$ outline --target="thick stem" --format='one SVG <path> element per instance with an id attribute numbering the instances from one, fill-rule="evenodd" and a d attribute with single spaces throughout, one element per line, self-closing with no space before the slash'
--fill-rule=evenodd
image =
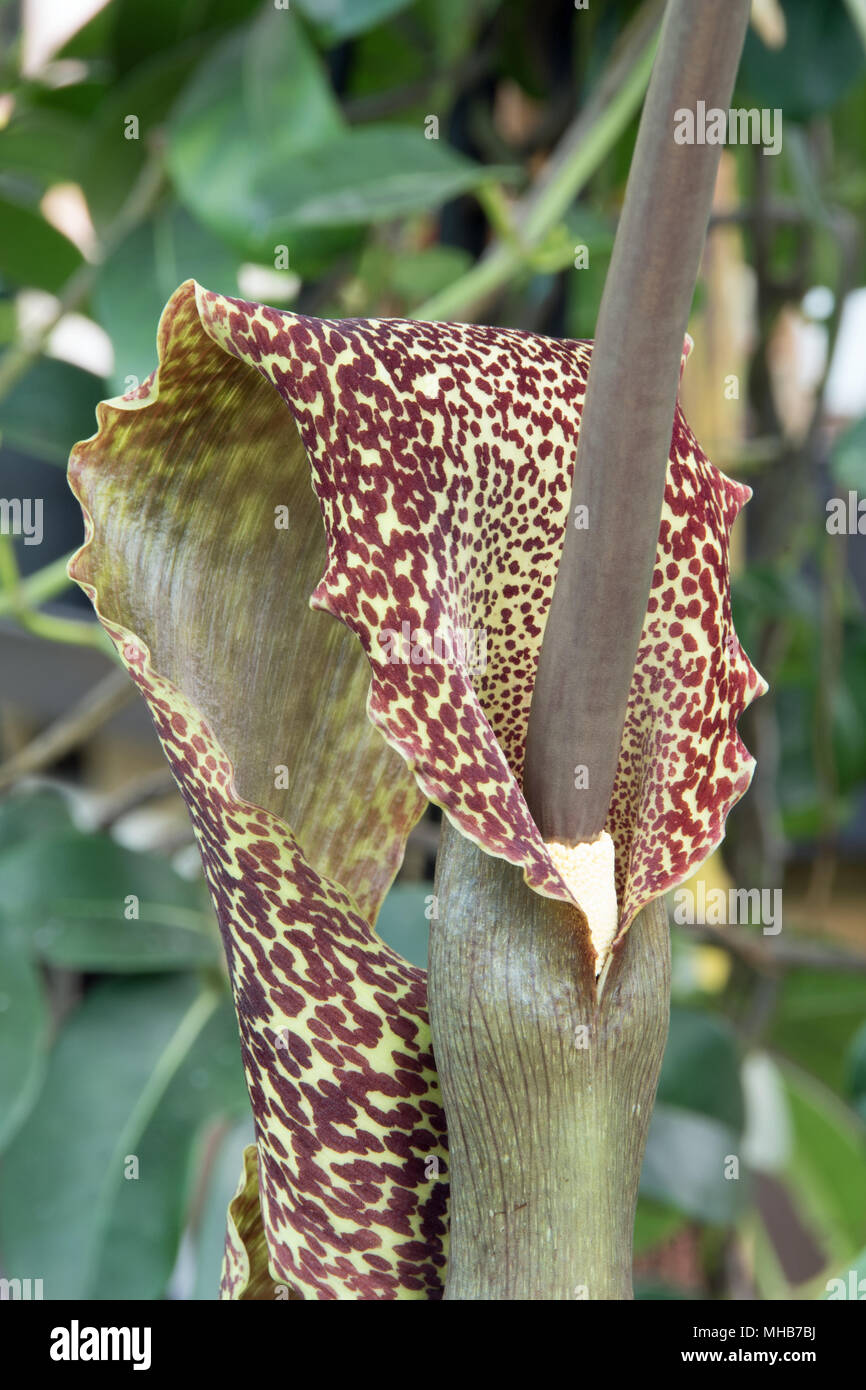
<path id="1" fill-rule="evenodd" d="M 669 933 L 663 903 L 655 902 L 643 912 L 614 956 L 600 1001 L 581 914 L 567 904 L 540 897 L 527 888 L 518 869 L 484 853 L 445 824 L 437 866 L 436 895 L 439 915 L 431 923 L 429 998 L 434 1047 L 448 1121 L 451 1194 L 451 1240 L 446 1300 L 631 1299 L 632 1236 L 639 1176 L 668 1027 L 670 975 Z"/>

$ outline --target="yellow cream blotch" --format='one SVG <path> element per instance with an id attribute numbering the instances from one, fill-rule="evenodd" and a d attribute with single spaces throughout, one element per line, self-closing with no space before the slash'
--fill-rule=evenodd
<path id="1" fill-rule="evenodd" d="M 613 842 L 607 831 L 602 831 L 593 841 L 567 846 L 555 841 L 547 845 L 553 863 L 586 916 L 597 957 L 595 974 L 599 975 L 609 954 L 618 927 L 618 908 L 616 896 L 614 870 L 615 859 Z"/>

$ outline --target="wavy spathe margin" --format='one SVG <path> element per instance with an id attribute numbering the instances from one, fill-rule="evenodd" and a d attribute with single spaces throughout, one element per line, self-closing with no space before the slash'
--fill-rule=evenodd
<path id="1" fill-rule="evenodd" d="M 160 325 L 160 368 L 136 394 L 100 406 L 98 434 L 74 450 L 69 475 L 86 515 L 87 540 L 71 564 L 146 699 L 193 820 L 226 944 L 257 1131 L 262 1212 L 272 1267 L 292 1288 L 316 1297 L 438 1297 L 444 1260 L 444 1184 L 427 1176 L 427 1158 L 444 1155 L 445 1135 L 426 1023 L 424 977 L 381 943 L 370 927 L 423 802 L 415 783 L 484 851 L 519 865 L 536 892 L 573 903 L 577 930 L 586 924 L 530 817 L 520 786 L 529 701 L 565 527 L 590 347 L 507 330 L 396 321 L 327 323 L 213 295 L 189 282 L 172 297 Z M 621 936 L 642 906 L 686 878 L 721 839 L 726 814 L 748 785 L 753 765 L 736 732 L 737 717 L 762 686 L 729 625 L 728 534 L 748 491 L 725 478 L 703 455 L 677 411 L 656 566 L 634 679 L 608 828 L 616 844 Z M 457 644 L 449 659 L 391 661 L 382 635 L 401 634 L 485 633 L 487 663 L 476 670 Z M 275 531 L 274 512 L 282 506 L 294 521 L 288 552 Z M 288 784 L 279 789 L 272 773 L 285 760 Z M 371 724 L 357 718 L 366 691 Z M 311 610 L 289 607 L 312 592 Z M 359 665 L 353 632 L 367 656 Z"/>
<path id="2" fill-rule="evenodd" d="M 305 600 L 323 565 L 324 542 L 303 511 L 319 516 L 291 417 L 271 389 L 212 345 L 201 331 L 191 294 L 173 300 L 160 328 L 161 366 L 135 396 L 99 406 L 99 433 L 74 451 L 69 476 L 85 514 L 86 540 L 70 565 L 146 700 L 195 829 L 227 956 L 256 1131 L 262 1223 L 274 1275 L 302 1298 L 435 1299 L 441 1295 L 446 1239 L 445 1128 L 430 1045 L 424 974 L 382 943 L 370 925 L 401 858 L 406 835 L 423 804 L 412 778 L 363 717 L 366 665 L 350 633 L 309 610 Z M 268 573 L 275 547 L 273 505 L 289 497 L 297 538 L 285 582 Z M 284 620 L 264 651 L 259 626 L 276 620 Z M 305 844 L 275 810 L 297 812 Z M 287 684 L 285 667 L 307 655 L 305 669 Z M 246 1296 L 241 1253 L 232 1296 Z M 287 786 L 272 774 L 283 761 L 291 766 Z M 313 636 L 320 644 L 314 670 L 308 655 Z M 339 730 L 329 727 L 335 707 L 342 717 Z"/>
<path id="3" fill-rule="evenodd" d="M 359 637 L 371 665 L 370 718 L 409 765 L 425 795 L 442 807 L 458 829 L 486 851 L 520 866 L 535 892 L 577 903 L 560 877 L 529 813 L 521 787 L 526 730 L 534 676 L 564 536 L 591 345 L 503 329 L 397 320 L 324 322 L 223 297 L 195 287 L 201 322 L 216 343 L 271 381 L 292 409 L 311 464 L 328 538 L 328 564 L 311 602 L 338 617 Z M 730 527 L 750 492 L 726 477 L 704 456 L 677 406 L 652 589 L 635 670 L 607 829 L 615 843 L 621 937 L 643 906 L 687 878 L 721 841 L 726 815 L 749 785 L 754 765 L 736 731 L 738 716 L 765 686 L 738 644 L 731 622 L 728 555 Z M 432 640 L 438 631 L 455 647 L 457 634 L 485 634 L 487 666 L 473 673 L 467 660 L 393 663 L 382 639 L 407 630 Z"/>

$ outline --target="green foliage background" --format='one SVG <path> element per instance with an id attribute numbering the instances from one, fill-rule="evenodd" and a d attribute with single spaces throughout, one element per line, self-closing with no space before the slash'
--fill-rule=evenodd
<path id="1" fill-rule="evenodd" d="M 7 49 L 0 70 L 0 404 L 0 495 L 13 496 L 23 459 L 63 467 L 71 443 L 92 433 L 94 404 L 145 377 L 155 364 L 155 326 L 166 298 L 185 277 L 233 295 L 250 283 L 250 266 L 269 271 L 263 298 L 320 315 L 473 315 L 478 254 L 493 243 L 505 267 L 484 304 L 485 319 L 570 336 L 591 337 L 635 136 L 640 80 L 623 74 L 624 112 L 615 130 L 589 121 L 578 154 L 582 166 L 551 215 L 521 227 L 508 209 L 536 187 L 541 163 L 593 100 L 627 26 L 651 6 L 611 0 L 575 17 L 567 4 L 513 0 L 294 0 L 287 9 L 247 0 L 108 0 L 36 76 L 22 74 L 18 7 L 0 4 Z M 251 1132 L 234 1020 L 214 918 L 200 877 L 183 876 L 165 851 L 131 849 L 88 816 L 87 782 L 49 762 L 0 800 L 0 1274 L 43 1279 L 46 1298 L 214 1298 L 226 1212 Z M 860 0 L 786 0 L 787 43 L 775 51 L 751 32 L 738 83 L 737 104 L 783 109 L 786 143 L 778 160 L 736 151 L 738 181 L 753 215 L 743 230 L 759 278 L 759 335 L 749 387 L 752 442 L 737 471 L 771 502 L 757 513 L 734 598 L 741 639 L 774 688 L 760 715 L 778 753 L 754 813 L 773 825 L 780 850 L 763 856 L 744 808 L 732 817 L 726 863 L 738 882 L 780 883 L 794 901 L 817 864 L 862 900 L 863 796 L 866 785 L 866 567 L 827 538 L 823 501 L 827 488 L 866 491 L 866 420 L 828 439 L 818 430 L 793 457 L 768 401 L 766 342 L 781 308 L 818 283 L 842 293 L 864 283 L 863 213 L 866 202 L 866 25 Z M 636 1234 L 638 1294 L 644 1297 L 822 1297 L 830 1277 L 866 1266 L 866 942 L 834 939 L 833 895 L 810 924 L 806 891 L 803 926 L 745 949 L 675 931 L 672 1030 L 644 1169 Z M 73 533 L 41 570 L 9 536 L 0 536 L 0 637 L 20 628 L 46 644 L 46 672 L 73 645 L 105 647 L 86 610 L 70 607 L 64 571 Z M 99 323 L 112 343 L 114 365 L 105 379 L 53 355 L 47 330 L 25 340 L 15 316 L 20 291 L 40 291 Z M 382 911 L 381 932 L 411 959 L 425 962 L 430 859 L 422 850 L 408 860 Z M 61 183 L 79 188 L 96 237 L 88 255 L 45 217 L 44 195 Z M 575 241 L 591 246 L 590 270 L 572 269 Z M 509 103 L 533 117 L 517 133 L 503 114 Z M 732 1155 L 740 1158 L 739 1181 L 720 1179 Z M 438 140 L 419 138 L 431 115 L 439 120 Z M 11 676 L 2 700 L 16 703 Z"/>

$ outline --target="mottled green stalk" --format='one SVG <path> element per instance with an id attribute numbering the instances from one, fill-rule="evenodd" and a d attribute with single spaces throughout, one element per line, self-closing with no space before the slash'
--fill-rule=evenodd
<path id="1" fill-rule="evenodd" d="M 435 1056 L 448 1119 L 451 1192 L 451 1251 L 445 1297 L 451 1300 L 631 1299 L 632 1235 L 640 1170 L 668 1027 L 670 970 L 668 925 L 662 901 L 654 901 L 638 918 L 612 962 L 600 1000 L 579 913 L 570 906 L 539 897 L 527 888 L 518 869 L 486 855 L 446 824 L 438 862 L 436 892 L 440 915 L 432 921 L 429 990 Z"/>

